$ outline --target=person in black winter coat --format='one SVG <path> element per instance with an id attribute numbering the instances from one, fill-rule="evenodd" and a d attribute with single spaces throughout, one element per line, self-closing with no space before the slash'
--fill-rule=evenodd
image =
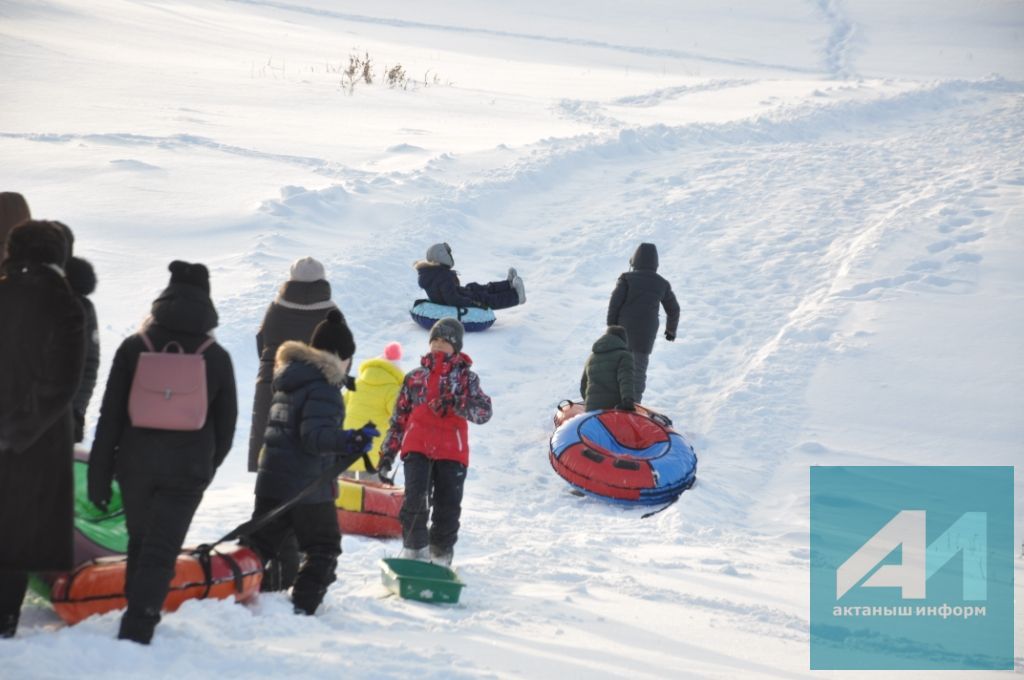
<path id="1" fill-rule="evenodd" d="M 429 300 L 437 304 L 458 307 L 478 307 L 494 309 L 503 309 L 523 304 L 526 300 L 524 282 L 513 267 L 509 269 L 507 279 L 484 284 L 470 283 L 465 286 L 461 286 L 457 272 L 453 271 L 454 262 L 450 246 L 446 243 L 438 243 L 428 248 L 425 260 L 416 261 L 413 266 L 418 271 L 418 285 L 426 291 Z"/>
<path id="2" fill-rule="evenodd" d="M 100 359 L 100 352 L 98 322 L 94 305 L 88 297 L 96 288 L 96 276 L 92 266 L 88 261 L 77 257 L 70 257 L 66 269 L 68 281 L 86 315 L 86 328 L 87 348 L 82 381 L 73 403 L 73 413 L 75 425 L 75 442 L 83 442 L 85 433 L 85 417 L 97 382 Z"/>
<path id="3" fill-rule="evenodd" d="M 371 422 L 359 430 L 343 430 L 344 407 L 340 392 L 356 345 L 338 310 L 332 310 L 316 328 L 309 344 L 297 341 L 285 341 L 277 351 L 273 384 L 274 389 L 264 447 L 260 457 L 255 491 L 256 499 L 253 518 L 263 516 L 298 496 L 311 485 L 316 485 L 291 508 L 251 534 L 246 541 L 266 563 L 276 559 L 287 534 L 293 531 L 305 556 L 292 589 L 292 600 L 296 613 L 313 615 L 334 579 L 338 557 L 341 553 L 341 538 L 334 501 L 337 494 L 337 474 L 368 451 L 378 432 Z M 325 472 L 333 469 L 334 473 L 317 483 Z"/>
<path id="4" fill-rule="evenodd" d="M 84 441 L 85 416 L 97 381 L 100 358 L 98 323 L 95 308 L 88 296 L 95 290 L 97 281 L 95 271 L 89 262 L 74 255 L 75 238 L 71 229 L 62 222 L 55 222 L 63 231 L 68 244 L 68 259 L 65 269 L 68 282 L 75 293 L 86 315 L 87 349 L 82 381 L 73 403 L 73 412 L 75 427 L 74 439 L 75 443 Z"/>
<path id="5" fill-rule="evenodd" d="M 316 327 L 321 322 L 328 311 L 338 307 L 331 300 L 331 287 L 322 264 L 311 256 L 296 260 L 291 266 L 289 280 L 282 285 L 275 299 L 268 307 L 256 337 L 257 350 L 260 362 L 254 398 L 252 422 L 250 434 L 248 468 L 250 472 L 257 472 L 259 452 L 263 445 L 272 392 L 271 382 L 273 377 L 275 358 L 279 346 L 287 340 L 308 340 Z"/>
<path id="6" fill-rule="evenodd" d="M 631 271 L 621 274 L 610 299 L 607 317 L 607 325 L 623 325 L 628 336 L 629 348 L 634 357 L 634 373 L 636 386 L 634 398 L 636 403 L 640 403 L 646 388 L 646 374 L 650 356 L 659 327 L 659 307 L 664 307 L 667 316 L 664 337 L 671 342 L 675 340 L 680 312 L 679 305 L 668 281 L 658 274 L 658 252 L 654 243 L 641 243 L 630 260 Z"/>
<path id="7" fill-rule="evenodd" d="M 6 242 L 8 257 L 0 266 L 0 437 L 0 638 L 14 636 L 30 571 L 69 570 L 73 565 L 73 425 L 71 405 L 82 375 L 85 352 L 85 320 L 83 311 L 62 274 L 67 248 L 62 232 L 53 222 L 31 221 L 21 223 L 11 231 Z"/>
<path id="8" fill-rule="evenodd" d="M 208 402 L 207 417 L 201 429 L 194 431 L 178 431 L 133 427 L 128 412 L 129 397 L 139 355 L 147 350 L 142 332 L 159 351 L 174 340 L 187 352 L 194 352 L 210 339 L 219 319 L 210 297 L 209 275 L 205 265 L 175 261 L 170 264 L 171 277 L 169 285 L 152 304 L 151 317 L 139 332 L 125 339 L 116 352 L 106 386 L 89 462 L 87 495 L 92 503 L 104 510 L 111 499 L 111 483 L 115 475 L 120 484 L 129 537 L 125 591 L 128 605 L 122 618 L 118 637 L 145 644 L 151 640 L 190 523 L 206 488 L 231 448 L 237 417 L 236 388 L 231 357 L 221 345 L 213 343 L 204 350 Z"/>

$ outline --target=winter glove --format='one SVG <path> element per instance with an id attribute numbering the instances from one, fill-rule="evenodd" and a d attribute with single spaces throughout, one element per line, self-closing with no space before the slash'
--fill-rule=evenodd
<path id="1" fill-rule="evenodd" d="M 617 407 L 618 410 L 629 411 L 635 411 L 634 399 L 627 398 L 622 400 L 622 401 Z"/>
<path id="2" fill-rule="evenodd" d="M 377 467 L 377 473 L 379 478 L 382 483 L 389 485 L 393 485 L 393 477 L 390 473 L 393 465 L 393 459 L 382 457 L 379 461 Z"/>
<path id="3" fill-rule="evenodd" d="M 88 475 L 87 495 L 90 502 L 102 511 L 106 512 L 112 497 L 112 488 L 111 481 L 106 479 L 99 479 L 99 475 Z"/>
<path id="4" fill-rule="evenodd" d="M 343 385 L 348 391 L 352 392 L 356 391 L 356 383 L 355 379 L 350 375 L 346 375 Z"/>
<path id="5" fill-rule="evenodd" d="M 433 412 L 442 417 L 453 411 L 456 401 L 455 397 L 449 394 L 445 396 L 436 398 L 429 403 L 429 406 Z"/>
<path id="6" fill-rule="evenodd" d="M 358 454 L 364 454 L 368 452 L 372 445 L 374 438 L 380 434 L 372 422 L 368 422 L 364 427 L 358 430 L 352 431 L 347 442 L 347 449 L 349 453 Z"/>
<path id="7" fill-rule="evenodd" d="M 664 334 L 665 339 L 670 342 L 674 341 L 676 337 L 676 335 L 674 332 L 666 330 Z"/>
<path id="8" fill-rule="evenodd" d="M 83 442 L 84 438 L 85 414 L 76 411 L 73 413 L 74 423 L 74 442 L 78 443 Z"/>

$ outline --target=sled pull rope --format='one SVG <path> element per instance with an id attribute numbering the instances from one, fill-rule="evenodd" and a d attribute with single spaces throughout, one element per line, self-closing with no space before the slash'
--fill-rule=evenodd
<path id="1" fill-rule="evenodd" d="M 647 513 L 641 516 L 641 519 L 646 519 L 655 515 L 665 510 L 670 507 L 678 501 L 681 496 L 681 493 L 671 501 L 662 507 L 657 510 Z"/>

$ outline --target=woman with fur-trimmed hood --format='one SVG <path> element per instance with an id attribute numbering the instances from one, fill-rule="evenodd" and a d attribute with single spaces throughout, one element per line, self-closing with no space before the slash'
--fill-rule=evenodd
<path id="1" fill-rule="evenodd" d="M 268 307 L 256 337 L 256 345 L 260 363 L 255 390 L 249 443 L 248 468 L 249 472 L 257 472 L 259 452 L 263 445 L 272 392 L 271 382 L 273 378 L 275 358 L 279 347 L 288 340 L 307 341 L 329 310 L 339 309 L 331 299 L 331 287 L 322 264 L 311 256 L 296 260 L 291 266 L 289 280 L 283 283 L 275 299 Z"/>
<path id="2" fill-rule="evenodd" d="M 276 355 L 272 397 L 264 446 L 259 459 L 254 517 L 262 516 L 294 498 L 311 485 L 318 484 L 293 507 L 249 536 L 247 543 L 267 562 L 280 560 L 280 550 L 288 534 L 294 531 L 300 549 L 306 556 L 298 572 L 292 591 L 292 600 L 296 613 L 312 615 L 320 604 L 329 585 L 334 581 L 337 558 L 341 553 L 341 538 L 334 502 L 337 492 L 336 474 L 316 484 L 325 471 L 342 467 L 366 453 L 378 431 L 369 422 L 361 430 L 343 430 L 344 407 L 340 392 L 356 347 L 352 335 L 338 310 L 331 310 L 314 331 L 309 344 L 289 340 L 280 346 Z"/>
<path id="3" fill-rule="evenodd" d="M 438 243 L 429 247 L 424 260 L 415 261 L 414 266 L 418 273 L 418 284 L 427 294 L 430 301 L 437 304 L 455 307 L 477 307 L 493 309 L 505 309 L 525 303 L 526 299 L 524 283 L 514 268 L 509 268 L 506 280 L 492 282 L 485 284 L 469 283 L 464 286 L 460 284 L 457 272 L 453 269 L 454 263 L 451 247 L 446 243 Z"/>

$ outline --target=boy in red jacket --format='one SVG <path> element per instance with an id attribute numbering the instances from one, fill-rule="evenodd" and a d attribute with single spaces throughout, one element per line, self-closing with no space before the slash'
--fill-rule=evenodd
<path id="1" fill-rule="evenodd" d="M 379 471 L 385 478 L 399 453 L 403 459 L 406 484 L 404 502 L 400 514 L 403 530 L 402 558 L 427 560 L 447 566 L 451 563 L 458 532 L 464 484 L 469 457 L 467 420 L 481 425 L 492 417 L 491 399 L 480 389 L 478 376 L 470 368 L 472 360 L 461 352 L 464 333 L 463 325 L 454 318 L 443 318 L 434 325 L 429 336 L 430 352 L 422 357 L 420 367 L 409 372 L 405 377 L 381 451 Z M 427 528 L 431 497 L 433 502 L 432 524 Z"/>

